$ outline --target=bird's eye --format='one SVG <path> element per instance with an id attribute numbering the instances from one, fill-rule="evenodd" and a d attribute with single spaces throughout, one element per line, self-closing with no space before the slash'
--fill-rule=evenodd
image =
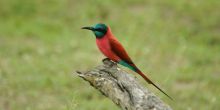
<path id="1" fill-rule="evenodd" d="M 97 31 L 103 31 L 103 29 L 101 28 L 97 28 Z"/>
<path id="2" fill-rule="evenodd" d="M 106 33 L 107 30 L 106 30 L 103 28 L 98 27 L 100 28 L 95 28 L 95 31 L 103 33 Z"/>

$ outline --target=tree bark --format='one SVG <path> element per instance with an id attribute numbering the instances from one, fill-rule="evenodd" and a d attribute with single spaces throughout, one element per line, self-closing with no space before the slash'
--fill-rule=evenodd
<path id="1" fill-rule="evenodd" d="M 139 84 L 136 79 L 129 74 L 122 70 L 113 62 L 108 59 L 104 59 L 103 61 L 104 65 L 97 66 L 97 67 L 89 71 L 85 72 L 81 72 L 77 71 L 77 75 L 87 81 L 104 95 L 109 98 L 117 105 L 123 110 L 171 110 L 171 109 L 168 105 L 163 102 L 146 88 Z"/>

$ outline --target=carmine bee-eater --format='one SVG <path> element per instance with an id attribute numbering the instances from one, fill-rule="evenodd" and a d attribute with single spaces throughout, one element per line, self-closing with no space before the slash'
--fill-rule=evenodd
<path id="1" fill-rule="evenodd" d="M 85 29 L 90 30 L 95 34 L 96 38 L 96 43 L 99 49 L 106 57 L 115 62 L 122 65 L 123 66 L 127 67 L 140 75 L 150 84 L 151 84 L 154 86 L 163 93 L 171 99 L 173 99 L 161 89 L 155 84 L 146 76 L 142 73 L 140 69 L 136 68 L 138 67 L 136 66 L 128 55 L 124 48 L 121 44 L 112 33 L 110 27 L 107 26 L 107 25 L 100 23 L 94 26 L 90 27 L 82 27 L 82 29 Z"/>

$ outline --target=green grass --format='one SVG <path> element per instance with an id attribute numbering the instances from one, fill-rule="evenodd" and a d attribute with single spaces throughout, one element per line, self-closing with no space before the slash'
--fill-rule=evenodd
<path id="1" fill-rule="evenodd" d="M 167 103 L 176 110 L 208 110 L 218 110 L 220 107 L 219 103 L 220 97 L 220 90 L 219 86 L 220 82 L 220 17 L 219 8 L 220 2 L 217 0 L 197 0 L 191 1 L 177 0 L 161 1 L 151 0 L 128 0 L 124 1 L 120 0 L 102 0 L 90 1 L 82 0 L 78 1 L 74 0 L 0 0 L 0 110 L 37 110 L 41 109 L 48 110 L 120 110 L 112 102 L 101 94 L 87 83 L 75 75 L 73 71 L 80 70 L 87 70 L 101 63 L 103 57 L 96 47 L 94 35 L 90 32 L 81 30 L 82 26 L 93 25 L 100 22 L 110 25 L 114 34 L 122 43 L 138 66 L 145 72 L 170 95 L 174 98 L 175 101 L 171 101 L 157 90 L 151 86 L 144 83 L 143 79 L 139 77 L 139 79 Z"/>

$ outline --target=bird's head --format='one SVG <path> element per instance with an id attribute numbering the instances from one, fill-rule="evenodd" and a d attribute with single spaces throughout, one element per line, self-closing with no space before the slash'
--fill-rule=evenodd
<path id="1" fill-rule="evenodd" d="M 94 35 L 95 33 L 96 38 L 100 38 L 105 37 L 103 36 L 107 33 L 108 29 L 107 25 L 100 23 L 96 24 L 95 26 L 83 27 L 81 28 L 84 29 L 85 29 L 93 31 Z"/>

